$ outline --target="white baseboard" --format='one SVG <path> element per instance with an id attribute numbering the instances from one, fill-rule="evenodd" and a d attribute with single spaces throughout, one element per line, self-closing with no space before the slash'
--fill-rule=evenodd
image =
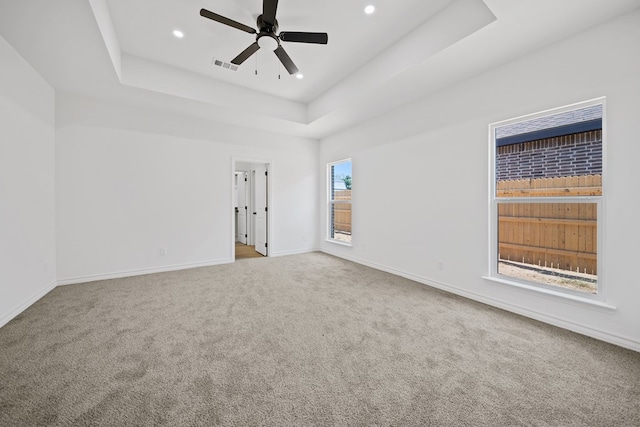
<path id="1" fill-rule="evenodd" d="M 322 252 L 360 264 L 406 278 L 428 286 L 442 290 L 476 301 L 530 318 L 565 329 L 606 342 L 638 352 L 640 352 L 640 342 L 636 340 L 593 328 L 588 326 L 582 325 L 569 320 L 560 318 L 532 310 L 499 300 L 468 291 L 434 280 L 418 276 L 386 266 L 328 250 L 322 248 Z"/>
<path id="2" fill-rule="evenodd" d="M 57 284 L 56 282 L 52 282 L 47 285 L 33 296 L 29 298 L 13 310 L 1 318 L 0 319 L 0 328 L 6 324 L 25 310 L 40 299 L 45 295 L 55 288 Z"/>
<path id="3" fill-rule="evenodd" d="M 275 252 L 271 254 L 268 255 L 271 257 L 275 257 L 286 256 L 302 254 L 307 253 L 316 252 L 320 250 L 319 248 L 311 248 L 309 249 L 298 250 L 290 251 L 285 251 Z"/>
<path id="4" fill-rule="evenodd" d="M 132 270 L 96 275 L 83 276 L 58 280 L 57 285 L 67 285 L 119 278 L 142 275 L 166 272 L 217 265 L 232 263 L 233 259 L 228 258 L 226 259 L 216 260 L 184 264 L 178 264 L 153 268 L 148 269 Z"/>

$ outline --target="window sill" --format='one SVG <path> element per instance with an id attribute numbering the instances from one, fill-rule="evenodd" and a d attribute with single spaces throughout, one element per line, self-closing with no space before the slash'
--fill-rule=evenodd
<path id="1" fill-rule="evenodd" d="M 581 303 L 613 311 L 617 309 L 616 307 L 605 302 L 598 300 L 577 295 L 570 294 L 549 289 L 526 284 L 504 278 L 487 276 L 482 276 L 483 279 L 492 282 L 504 284 L 551 296 L 556 297 L 570 301 Z"/>
<path id="2" fill-rule="evenodd" d="M 350 243 L 345 242 L 336 240 L 329 239 L 325 239 L 326 242 L 334 243 L 335 244 L 348 247 L 352 247 L 352 244 Z"/>

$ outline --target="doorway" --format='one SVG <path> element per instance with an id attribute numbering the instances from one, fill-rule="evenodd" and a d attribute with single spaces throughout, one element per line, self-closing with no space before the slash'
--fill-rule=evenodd
<path id="1" fill-rule="evenodd" d="M 234 205 L 235 211 L 235 228 L 236 240 L 238 243 L 246 245 L 248 237 L 248 195 L 249 191 L 248 172 L 236 171 L 234 175 L 235 183 Z"/>
<path id="2" fill-rule="evenodd" d="M 270 202 L 269 181 L 270 163 L 262 161 L 233 159 L 233 166 L 234 175 L 233 182 L 233 207 L 234 215 L 232 228 L 233 240 L 232 253 L 234 259 L 253 258 L 269 256 Z"/>

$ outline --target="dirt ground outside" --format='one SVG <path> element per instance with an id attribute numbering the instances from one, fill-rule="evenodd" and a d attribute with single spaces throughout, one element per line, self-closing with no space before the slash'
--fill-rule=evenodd
<path id="1" fill-rule="evenodd" d="M 334 240 L 335 240 L 347 243 L 351 243 L 351 234 L 349 233 L 334 231 Z"/>
<path id="2" fill-rule="evenodd" d="M 563 270 L 535 266 L 513 262 L 506 262 L 500 261 L 498 268 L 499 274 L 519 279 L 561 287 L 593 294 L 597 293 L 597 276 Z"/>
<path id="3" fill-rule="evenodd" d="M 533 282 L 546 284 L 593 294 L 597 293 L 597 276 L 563 270 L 537 266 L 509 261 L 499 261 L 498 273 L 502 275 Z M 351 243 L 351 234 L 342 232 L 334 231 L 334 240 L 347 243 Z"/>

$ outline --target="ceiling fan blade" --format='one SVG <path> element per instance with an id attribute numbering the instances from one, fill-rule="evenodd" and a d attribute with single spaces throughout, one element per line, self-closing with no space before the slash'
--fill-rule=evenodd
<path id="1" fill-rule="evenodd" d="M 278 0 L 263 0 L 263 12 L 262 17 L 263 21 L 271 26 L 274 26 L 276 21 L 276 13 L 278 2 Z"/>
<path id="2" fill-rule="evenodd" d="M 258 32 L 253 28 L 225 17 L 212 12 L 205 9 L 201 9 L 200 15 L 204 17 L 215 21 L 232 27 L 246 32 L 251 34 L 255 34 Z"/>
<path id="3" fill-rule="evenodd" d="M 256 51 L 260 49 L 260 48 L 257 42 L 255 42 L 247 48 L 231 61 L 231 63 L 236 65 L 240 65 L 247 59 L 253 55 Z"/>
<path id="4" fill-rule="evenodd" d="M 280 40 L 287 42 L 313 43 L 318 44 L 327 44 L 328 40 L 328 36 L 327 33 L 298 32 L 281 32 L 279 35 Z"/>
<path id="5" fill-rule="evenodd" d="M 291 75 L 296 73 L 299 71 L 298 69 L 284 49 L 279 45 L 278 48 L 274 52 L 287 70 Z"/>

